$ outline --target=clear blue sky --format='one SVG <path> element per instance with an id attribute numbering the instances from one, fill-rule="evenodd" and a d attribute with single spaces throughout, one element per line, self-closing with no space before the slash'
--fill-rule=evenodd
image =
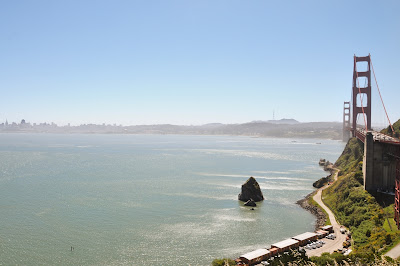
<path id="1" fill-rule="evenodd" d="M 292 118 L 302 121 L 342 121 L 343 101 L 350 100 L 354 54 L 361 56 L 371 54 L 380 87 L 392 121 L 400 118 L 399 100 L 400 96 L 400 1 L 242 1 L 232 0 L 170 1 L 166 0 L 126 1 L 94 0 L 80 1 L 19 1 L 5 0 L 0 2 L 0 123 L 5 121 L 54 122 L 59 124 L 114 123 L 126 125 L 171 123 L 176 124 L 200 124 L 213 122 L 234 123 L 272 119 L 273 109 L 277 119 Z M 378 100 L 374 94 L 374 104 Z"/>

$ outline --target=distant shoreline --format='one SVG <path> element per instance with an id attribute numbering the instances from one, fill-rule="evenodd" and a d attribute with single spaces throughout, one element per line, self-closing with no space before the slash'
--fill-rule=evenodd
<path id="1" fill-rule="evenodd" d="M 77 135 L 81 134 L 90 135 L 159 135 L 194 136 L 215 136 L 238 137 L 261 138 L 268 138 L 291 139 L 310 139 L 333 140 L 340 140 L 340 138 L 331 138 L 319 136 L 295 135 L 291 136 L 263 135 L 246 135 L 224 134 L 213 134 L 179 133 L 142 133 L 120 132 L 89 132 L 91 131 L 86 132 L 84 131 L 80 132 L 76 132 L 44 131 L 43 132 L 37 131 L 0 131 L 0 134 L 52 134 L 63 135 L 61 134 L 70 135 Z"/>
<path id="2" fill-rule="evenodd" d="M 210 124 L 199 126 L 191 126 L 171 125 L 167 124 L 161 125 L 138 125 L 134 126 L 85 124 L 78 126 L 59 126 L 53 123 L 51 124 L 44 123 L 40 124 L 23 123 L 19 124 L 0 124 L 0 133 L 34 133 L 81 134 L 139 134 L 162 135 L 184 135 L 241 136 L 263 138 L 267 137 L 286 138 L 306 138 L 329 139 L 337 140 L 341 139 L 342 129 L 342 124 L 337 122 L 320 122 L 287 124 L 276 124 L 265 122 L 252 122 L 241 124 Z"/>

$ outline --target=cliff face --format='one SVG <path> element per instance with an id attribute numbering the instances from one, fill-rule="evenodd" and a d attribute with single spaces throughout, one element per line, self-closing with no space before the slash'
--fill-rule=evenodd
<path id="1" fill-rule="evenodd" d="M 241 192 L 238 196 L 238 199 L 245 202 L 251 199 L 252 199 L 256 202 L 264 200 L 264 198 L 262 192 L 258 183 L 253 177 L 251 177 L 242 185 Z"/>

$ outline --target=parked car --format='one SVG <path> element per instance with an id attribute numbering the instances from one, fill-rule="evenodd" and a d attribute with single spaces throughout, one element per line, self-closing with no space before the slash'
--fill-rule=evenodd
<path id="1" fill-rule="evenodd" d="M 333 234 L 328 234 L 330 235 L 326 236 L 327 239 L 331 239 L 332 241 L 333 237 Z"/>
<path id="2" fill-rule="evenodd" d="M 331 239 L 332 239 L 332 240 L 336 238 L 337 237 L 333 234 L 329 234 L 326 238 Z"/>
<path id="3" fill-rule="evenodd" d="M 345 241 L 344 243 L 343 241 L 343 246 L 344 248 L 348 248 L 351 244 L 349 241 Z"/>

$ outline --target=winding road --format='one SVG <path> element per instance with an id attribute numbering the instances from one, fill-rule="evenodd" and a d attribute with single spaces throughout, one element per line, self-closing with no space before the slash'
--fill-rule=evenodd
<path id="1" fill-rule="evenodd" d="M 341 234 L 340 231 L 341 226 L 336 220 L 334 215 L 330 209 L 323 203 L 322 198 L 322 191 L 328 187 L 327 185 L 317 190 L 317 193 L 312 197 L 328 214 L 329 218 L 334 230 L 337 239 L 332 240 L 328 239 L 325 239 L 326 244 L 319 248 L 315 249 L 307 250 L 307 256 L 320 256 L 322 253 L 327 252 L 331 253 L 335 250 L 342 248 L 342 244 L 346 239 L 346 234 Z M 398 244 L 384 255 L 395 259 L 400 257 L 400 244 Z M 335 182 L 339 174 L 337 170 L 334 177 Z"/>
<path id="2" fill-rule="evenodd" d="M 314 196 L 313 198 L 328 214 L 329 218 L 334 230 L 336 237 L 334 240 L 328 239 L 324 239 L 325 243 L 321 248 L 307 250 L 307 255 L 310 256 L 320 256 L 322 253 L 327 252 L 332 253 L 333 251 L 343 247 L 343 242 L 346 241 L 346 234 L 341 234 L 340 231 L 341 226 L 336 220 L 334 215 L 330 209 L 323 203 L 322 198 L 322 191 L 328 187 L 328 185 L 325 186 L 317 190 L 317 192 Z M 338 171 L 336 171 L 334 178 L 335 182 L 336 180 L 338 175 Z"/>

